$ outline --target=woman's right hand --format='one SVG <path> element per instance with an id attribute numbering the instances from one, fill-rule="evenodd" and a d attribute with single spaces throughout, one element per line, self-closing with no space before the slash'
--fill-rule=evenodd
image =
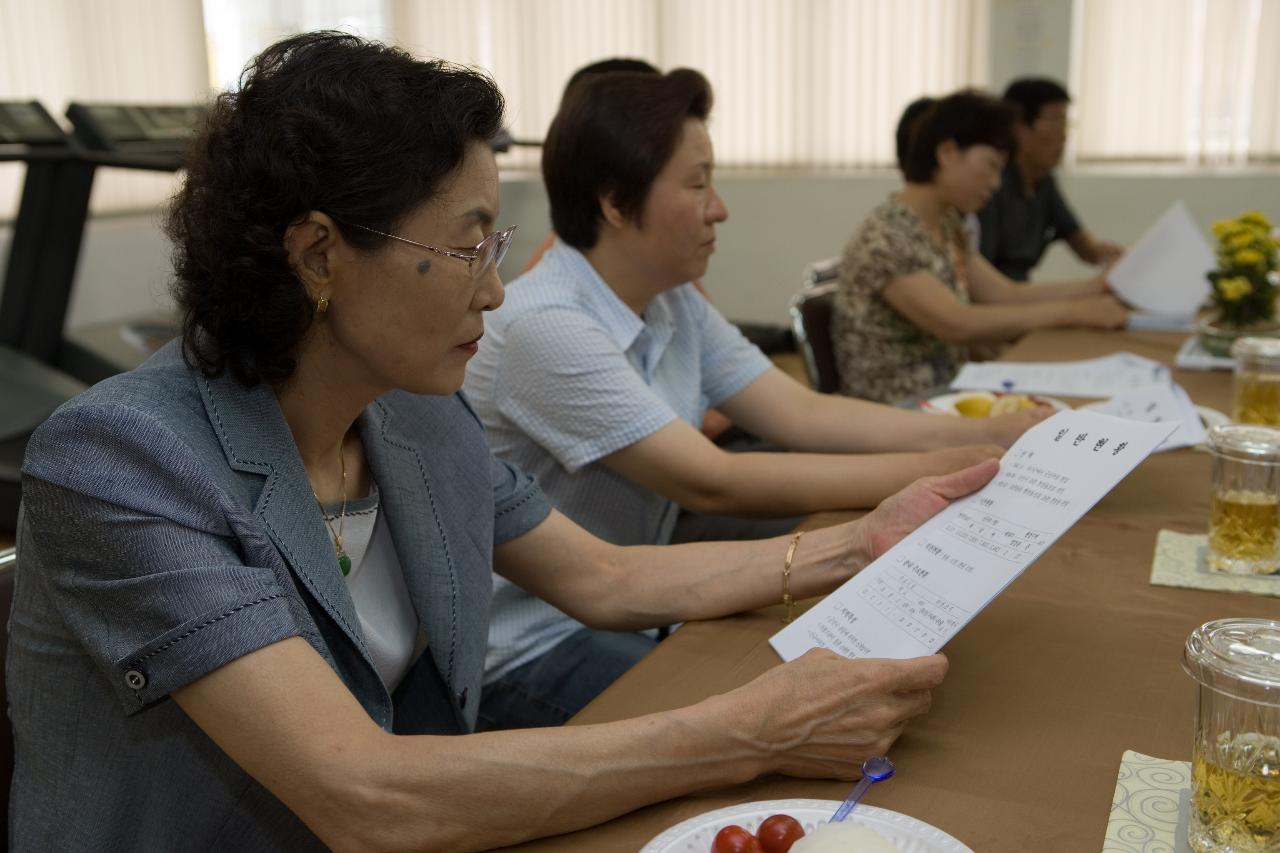
<path id="1" fill-rule="evenodd" d="M 1075 303 L 1075 325 L 1088 328 L 1117 329 L 1122 328 L 1126 325 L 1129 313 L 1127 308 L 1113 296 L 1108 294 L 1080 299 Z"/>
<path id="2" fill-rule="evenodd" d="M 736 703 L 735 718 L 752 720 L 744 734 L 766 749 L 766 771 L 807 778 L 857 779 L 864 758 L 886 754 L 910 719 L 929 711 L 932 689 L 938 686 L 947 672 L 948 660 L 940 654 L 905 660 L 875 659 L 851 660 L 828 650 L 816 649 L 787 664 L 775 668 L 722 698 Z"/>

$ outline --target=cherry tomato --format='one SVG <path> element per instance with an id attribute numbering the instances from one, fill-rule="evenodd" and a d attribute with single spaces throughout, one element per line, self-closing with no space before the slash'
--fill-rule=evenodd
<path id="1" fill-rule="evenodd" d="M 719 831 L 715 837 L 712 848 L 712 853 L 763 853 L 763 849 L 755 836 L 741 826 L 735 825 L 729 825 Z"/>
<path id="2" fill-rule="evenodd" d="M 806 834 L 800 823 L 791 816 L 783 814 L 779 814 L 768 817 L 755 832 L 764 853 L 788 853 L 794 843 Z"/>

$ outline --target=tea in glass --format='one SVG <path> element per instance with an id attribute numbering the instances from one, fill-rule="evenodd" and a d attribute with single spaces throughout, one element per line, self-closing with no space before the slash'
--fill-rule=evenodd
<path id="1" fill-rule="evenodd" d="M 1231 348 L 1231 354 L 1235 361 L 1235 374 L 1232 417 L 1235 422 L 1280 426 L 1280 339 L 1253 337 L 1237 339 Z"/>
<path id="2" fill-rule="evenodd" d="M 1232 419 L 1237 422 L 1280 426 L 1280 375 L 1252 372 L 1236 374 Z"/>
<path id="3" fill-rule="evenodd" d="M 1228 490 L 1211 495 L 1210 522 L 1210 565 L 1214 570 L 1232 572 L 1236 567 L 1248 563 L 1248 573 L 1271 573 L 1280 567 L 1280 558 L 1277 551 L 1277 531 L 1280 526 L 1280 501 L 1275 494 L 1267 492 Z"/>
<path id="4" fill-rule="evenodd" d="M 1280 621 L 1237 618 L 1207 622 L 1191 634 L 1184 648 L 1183 667 L 1198 683 L 1187 841 L 1195 853 L 1280 853 Z"/>
<path id="5" fill-rule="evenodd" d="M 1209 570 L 1237 574 L 1269 574 L 1280 572 L 1280 429 L 1258 425 L 1229 424 L 1215 427 L 1208 432 L 1207 444 L 1213 455 L 1213 479 L 1210 497 L 1209 542 L 1207 563 Z"/>
<path id="6" fill-rule="evenodd" d="M 1280 738 L 1250 732 L 1242 734 L 1223 733 L 1213 748 L 1197 750 L 1192 767 L 1192 825 L 1197 827 L 1192 847 L 1196 851 L 1280 851 Z"/>

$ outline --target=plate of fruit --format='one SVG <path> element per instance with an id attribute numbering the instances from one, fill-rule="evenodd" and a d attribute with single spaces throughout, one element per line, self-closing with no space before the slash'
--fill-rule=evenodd
<path id="1" fill-rule="evenodd" d="M 829 853 L 974 853 L 971 849 L 944 832 L 922 821 L 891 810 L 859 804 L 840 824 L 828 824 L 829 819 L 840 805 L 840 801 L 796 799 L 752 802 L 711 811 L 682 822 L 661 833 L 642 848 L 641 853 Z"/>
<path id="2" fill-rule="evenodd" d="M 974 418 L 995 417 L 1031 409 L 1041 406 L 1048 406 L 1056 410 L 1064 410 L 1070 408 L 1066 403 L 1055 398 L 1038 395 L 982 391 L 960 391 L 931 398 L 920 403 L 920 409 L 926 413 L 956 415 Z"/>

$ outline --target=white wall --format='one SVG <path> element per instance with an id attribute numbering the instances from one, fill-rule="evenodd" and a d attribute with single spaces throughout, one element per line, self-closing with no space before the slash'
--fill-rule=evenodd
<path id="1" fill-rule="evenodd" d="M 725 174 L 717 181 L 730 210 L 730 219 L 719 228 L 718 248 L 704 281 L 715 304 L 733 320 L 784 323 L 789 296 L 799 287 L 802 267 L 813 260 L 838 254 L 855 225 L 898 184 L 897 176 L 887 172 L 878 174 Z M 1212 221 L 1256 208 L 1280 215 L 1280 171 L 1221 174 L 1138 173 L 1097 170 L 1063 174 L 1061 185 L 1083 222 L 1099 236 L 1130 243 L 1174 201 L 1182 198 L 1206 233 Z M 95 219 L 85 237 L 69 321 L 72 327 L 152 310 L 167 304 L 168 248 L 160 235 L 154 214 Z M 504 280 L 512 280 L 549 229 L 545 194 L 536 175 L 504 178 L 502 189 L 502 222 L 521 226 L 503 269 Z M 1086 270 L 1058 243 L 1035 274 L 1038 279 L 1079 275 Z M 0 253 L 7 253 L 8 230 L 0 230 Z"/>
<path id="2" fill-rule="evenodd" d="M 719 228 L 716 253 L 704 281 L 714 303 L 733 320 L 786 323 L 786 308 L 790 295 L 799 288 L 802 269 L 810 261 L 839 254 L 854 226 L 900 182 L 894 173 L 878 174 L 812 175 L 722 175 L 717 182 L 730 210 L 730 219 Z M 1183 199 L 1207 235 L 1211 222 L 1254 208 L 1280 213 L 1280 171 L 1227 174 L 1147 173 L 1114 170 L 1065 173 L 1061 185 L 1083 223 L 1097 234 L 1124 243 L 1133 242 L 1172 202 Z M 518 222 L 523 233 L 546 234 L 546 196 L 534 180 L 505 183 L 503 221 Z M 1039 279 L 1082 275 L 1088 270 L 1058 243 L 1034 276 Z M 526 258 L 528 251 L 517 245 L 512 248 L 511 260 Z"/>

